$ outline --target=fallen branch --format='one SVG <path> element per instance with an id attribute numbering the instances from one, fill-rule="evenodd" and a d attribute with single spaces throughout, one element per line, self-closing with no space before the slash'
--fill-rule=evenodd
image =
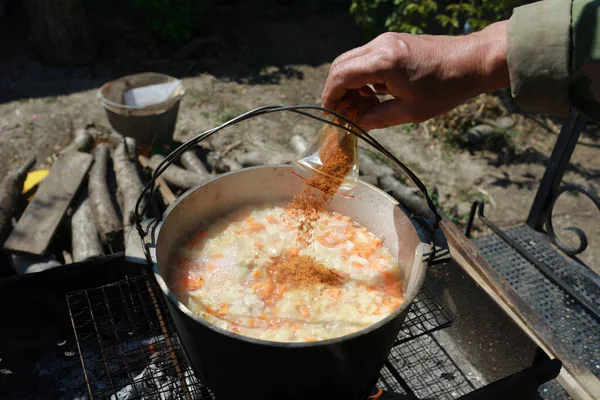
<path id="1" fill-rule="evenodd" d="M 143 185 L 138 173 L 136 158 L 136 142 L 134 138 L 124 137 L 115 150 L 113 162 L 118 188 L 123 200 L 122 214 L 123 218 L 124 238 L 128 237 L 129 231 L 134 222 L 135 216 L 135 207 L 139 197 L 143 190 Z"/>
<path id="2" fill-rule="evenodd" d="M 72 151 L 77 151 L 88 152 L 92 148 L 94 143 L 94 139 L 92 135 L 88 133 L 85 129 L 78 129 L 75 134 L 75 137 L 72 142 L 60 151 L 59 154 L 63 154 Z"/>
<path id="3" fill-rule="evenodd" d="M 206 167 L 198 157 L 195 150 L 192 149 L 185 152 L 181 155 L 180 160 L 184 167 L 188 170 L 196 173 L 200 175 L 208 177 L 210 174 Z"/>
<path id="4" fill-rule="evenodd" d="M 0 246 L 4 243 L 12 227 L 12 218 L 17 206 L 24 182 L 27 176 L 28 171 L 32 168 L 36 161 L 37 160 L 33 157 L 25 162 L 22 166 L 17 169 L 10 171 L 5 177 L 0 184 Z"/>
<path id="5" fill-rule="evenodd" d="M 79 204 L 71 219 L 72 243 L 72 253 L 73 261 L 78 262 L 104 255 L 96 224 L 92 217 L 88 197 Z"/>
<path id="6" fill-rule="evenodd" d="M 256 151 L 252 151 L 239 155 L 236 159 L 238 163 L 245 167 L 257 166 L 262 165 L 285 164 L 289 164 L 296 161 L 296 157 L 288 152 L 282 153 L 275 153 Z"/>
<path id="7" fill-rule="evenodd" d="M 416 190 L 404 185 L 392 176 L 387 175 L 380 178 L 379 181 L 380 187 L 385 191 L 392 195 L 395 199 L 411 211 L 420 216 L 431 216 L 431 212 L 425 200 L 418 194 Z"/>
<path id="8" fill-rule="evenodd" d="M 161 176 L 170 184 L 171 184 L 182 189 L 188 189 L 206 180 L 206 177 L 179 167 L 176 165 L 172 164 L 164 170 Z M 165 158 L 164 156 L 156 154 L 149 159 L 144 160 L 154 171 Z"/>
<path id="9" fill-rule="evenodd" d="M 122 223 L 119 219 L 116 211 L 111 200 L 110 192 L 108 187 L 107 178 L 109 154 L 109 147 L 104 143 L 100 143 L 96 148 L 94 154 L 95 160 L 90 172 L 88 186 L 90 208 L 101 238 L 104 243 L 112 246 L 122 242 Z"/>
<path id="10" fill-rule="evenodd" d="M 165 204 L 169 205 L 173 203 L 176 199 L 176 197 L 169 187 L 165 180 L 160 176 L 155 179 L 155 185 L 159 190 L 164 200 Z M 139 155 L 138 159 L 143 168 L 150 168 L 148 161 L 149 161 L 146 157 Z"/>
<path id="11" fill-rule="evenodd" d="M 359 150 L 358 156 L 359 162 L 359 169 L 360 173 L 366 175 L 375 177 L 379 179 L 386 176 L 394 176 L 395 174 L 394 169 L 386 165 L 378 163 L 369 156 L 365 151 Z"/>
<path id="12" fill-rule="evenodd" d="M 226 157 L 221 153 L 217 151 L 213 151 L 207 155 L 207 161 L 211 167 L 214 172 L 219 173 L 223 173 L 230 172 L 242 169 L 243 167 L 240 163 L 233 159 Z"/>

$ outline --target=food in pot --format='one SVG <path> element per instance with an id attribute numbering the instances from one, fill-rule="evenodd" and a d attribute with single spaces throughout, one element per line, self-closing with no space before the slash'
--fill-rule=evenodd
<path id="1" fill-rule="evenodd" d="M 284 342 L 307 342 L 335 338 L 363 329 L 384 318 L 403 303 L 403 292 L 399 264 L 379 238 L 346 216 L 321 210 L 307 222 L 304 215 L 279 205 L 267 205 L 259 207 L 241 209 L 209 224 L 184 243 L 171 258 L 167 278 L 170 289 L 190 310 L 216 326 L 244 335 L 265 340 Z M 309 239 L 305 230 L 299 228 L 308 222 L 311 226 Z"/>

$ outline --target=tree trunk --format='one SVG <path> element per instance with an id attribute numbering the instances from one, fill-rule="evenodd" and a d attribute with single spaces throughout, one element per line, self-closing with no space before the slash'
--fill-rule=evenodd
<path id="1" fill-rule="evenodd" d="M 122 223 L 117 214 L 112 202 L 107 180 L 108 165 L 110 156 L 108 147 L 105 143 L 101 143 L 96 148 L 94 154 L 94 163 L 90 171 L 88 184 L 89 200 L 89 205 L 99 233 L 103 243 L 110 245 L 113 249 L 117 246 L 122 245 L 122 237 L 123 230 Z"/>
<path id="2" fill-rule="evenodd" d="M 59 66 L 70 66 L 82 64 L 88 62 L 95 56 L 96 50 L 89 28 L 83 5 L 81 0 L 27 0 L 27 4 L 30 26 L 30 41 L 42 60 L 47 63 Z"/>

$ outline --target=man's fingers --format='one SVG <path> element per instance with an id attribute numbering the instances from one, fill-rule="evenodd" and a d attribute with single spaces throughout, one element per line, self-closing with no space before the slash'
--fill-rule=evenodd
<path id="1" fill-rule="evenodd" d="M 323 91 L 322 98 L 322 103 L 324 107 L 334 109 L 339 105 L 339 101 L 346 93 L 350 89 L 358 89 L 368 84 L 384 83 L 383 78 L 378 75 L 374 67 L 376 60 L 372 55 L 367 54 L 361 57 L 356 57 L 339 63 L 333 66 L 330 72 Z"/>
<path id="2" fill-rule="evenodd" d="M 367 109 L 359 120 L 359 126 L 367 131 L 373 129 L 381 129 L 397 125 L 414 122 L 408 106 L 407 108 L 402 100 L 396 99 L 392 99 L 372 106 Z"/>

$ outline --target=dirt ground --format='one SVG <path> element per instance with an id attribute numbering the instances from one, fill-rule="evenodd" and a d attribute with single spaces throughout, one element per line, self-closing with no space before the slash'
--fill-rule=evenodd
<path id="1" fill-rule="evenodd" d="M 0 48 L 7 49 L 0 60 L 0 158 L 2 162 L 0 177 L 31 155 L 37 156 L 39 168 L 48 165 L 49 157 L 68 143 L 75 129 L 93 124 L 99 129 L 110 129 L 105 113 L 96 100 L 97 88 L 104 82 L 129 73 L 144 71 L 164 72 L 182 78 L 187 91 L 180 108 L 175 138 L 183 140 L 225 121 L 244 111 L 266 104 L 320 104 L 320 95 L 331 61 L 340 53 L 362 43 L 363 38 L 345 11 L 327 9 L 300 13 L 269 14 L 248 22 L 242 14 L 230 18 L 231 26 L 239 25 L 237 32 L 217 30 L 181 60 L 167 62 L 165 57 L 145 54 L 138 60 L 123 50 L 102 53 L 95 65 L 69 69 L 47 67 L 36 62 L 28 52 L 26 42 L 4 34 L 11 26 L 0 26 Z M 523 115 L 511 109 L 506 111 L 516 123 L 511 150 L 465 150 L 441 140 L 426 126 L 406 126 L 374 131 L 373 135 L 416 172 L 430 188 L 437 187 L 441 206 L 447 211 L 454 207 L 462 223 L 473 199 L 482 198 L 487 202 L 486 214 L 501 226 L 517 225 L 525 221 L 552 149 L 560 125 L 537 116 Z M 245 122 L 215 137 L 212 144 L 219 148 L 240 139 L 244 143 L 234 151 L 250 150 L 256 147 L 272 149 L 275 154 L 287 145 L 290 135 L 301 134 L 310 139 L 320 127 L 317 122 L 291 115 L 273 115 Z M 555 208 L 555 226 L 576 225 L 588 234 L 589 248 L 580 259 L 600 273 L 600 213 L 586 197 L 565 194 Z M 563 182 L 580 184 L 600 192 L 600 138 L 597 127 L 589 127 L 580 140 Z M 477 234 L 486 233 L 481 227 Z"/>

